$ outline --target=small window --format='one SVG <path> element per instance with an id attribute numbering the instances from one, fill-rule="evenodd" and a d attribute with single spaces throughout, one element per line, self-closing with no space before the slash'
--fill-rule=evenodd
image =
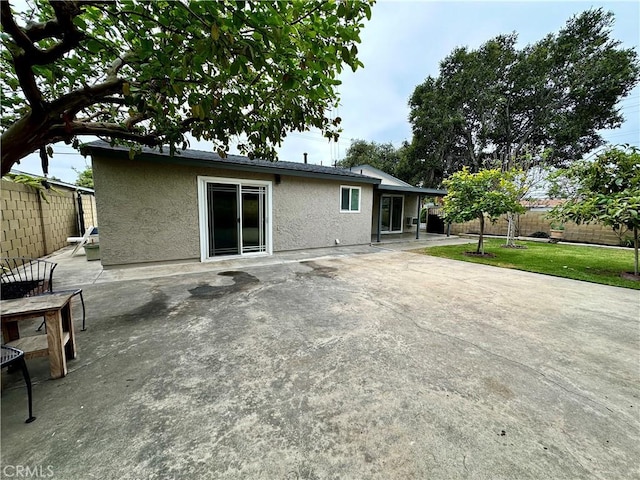
<path id="1" fill-rule="evenodd" d="M 360 213 L 360 187 L 342 186 L 341 189 L 341 205 L 340 212 L 347 212 Z"/>

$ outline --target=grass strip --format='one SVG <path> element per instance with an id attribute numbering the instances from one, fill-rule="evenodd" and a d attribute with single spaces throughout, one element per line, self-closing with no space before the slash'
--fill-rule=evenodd
<path id="1" fill-rule="evenodd" d="M 523 241 L 516 244 L 528 247 L 519 249 L 502 247 L 506 241 L 497 239 L 485 239 L 485 253 L 496 255 L 492 257 L 479 257 L 465 256 L 464 252 L 475 252 L 477 244 L 469 244 L 427 247 L 418 251 L 427 255 L 526 271 L 596 283 L 640 290 L 640 281 L 623 278 L 620 273 L 633 271 L 634 253 L 632 249 L 605 248 L 594 246 L 573 245 L 565 243 L 554 244 L 550 243 Z"/>

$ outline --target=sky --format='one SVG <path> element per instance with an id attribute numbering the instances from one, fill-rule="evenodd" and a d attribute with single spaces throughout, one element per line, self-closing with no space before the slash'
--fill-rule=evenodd
<path id="1" fill-rule="evenodd" d="M 517 32 L 518 48 L 523 47 L 561 29 L 569 18 L 590 8 L 602 7 L 615 15 L 612 37 L 620 41 L 625 48 L 634 47 L 640 54 L 640 1 L 603 2 L 559 1 L 500 2 L 496 1 L 400 1 L 380 0 L 373 7 L 372 19 L 365 24 L 359 47 L 359 57 L 365 66 L 353 73 L 348 67 L 341 75 L 342 84 L 338 89 L 341 104 L 335 114 L 341 117 L 343 131 L 338 143 L 330 143 L 317 131 L 291 132 L 279 150 L 279 160 L 301 162 L 306 151 L 310 163 L 328 165 L 343 158 L 352 140 L 359 139 L 381 143 L 391 142 L 398 148 L 404 140 L 411 141 L 408 100 L 415 88 L 429 76 L 438 76 L 439 64 L 454 48 L 464 46 L 474 49 L 497 35 Z M 621 128 L 602 132 L 605 139 L 614 144 L 626 143 L 640 147 L 640 85 L 619 104 L 626 119 Z M 81 170 L 91 163 L 68 145 L 56 144 L 54 157 L 50 162 L 50 175 L 74 184 L 78 174 L 73 169 Z M 42 174 L 38 155 L 31 155 L 14 168 L 33 174 Z M 211 151 L 211 145 L 193 140 L 190 148 Z"/>

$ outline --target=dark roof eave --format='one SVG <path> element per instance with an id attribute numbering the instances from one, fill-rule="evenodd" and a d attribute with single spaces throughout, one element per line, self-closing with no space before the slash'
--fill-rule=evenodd
<path id="1" fill-rule="evenodd" d="M 172 156 L 162 153 L 143 151 L 135 156 L 135 160 L 143 160 L 166 164 L 176 164 L 211 168 L 213 167 L 226 170 L 244 171 L 260 173 L 276 174 L 308 178 L 329 179 L 346 182 L 379 185 L 380 179 L 355 174 L 344 175 L 338 172 L 315 172 L 288 168 L 277 162 L 267 165 L 227 162 L 214 159 L 193 158 L 187 155 L 181 156 Z M 88 144 L 82 147 L 82 154 L 96 154 L 106 157 L 122 159 L 129 159 L 128 149 L 115 147 L 115 148 L 92 144 Z"/>
<path id="2" fill-rule="evenodd" d="M 440 189 L 427 188 L 417 187 L 411 187 L 397 186 L 385 184 L 380 184 L 375 187 L 379 190 L 386 191 L 392 191 L 412 193 L 428 195 L 434 195 L 443 196 L 447 194 L 446 190 Z"/>

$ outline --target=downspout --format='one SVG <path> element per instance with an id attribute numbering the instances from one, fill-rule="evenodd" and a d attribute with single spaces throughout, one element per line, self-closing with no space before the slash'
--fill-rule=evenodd
<path id="1" fill-rule="evenodd" d="M 86 228 L 84 218 L 84 210 L 83 208 L 81 192 L 78 189 L 77 194 L 78 217 L 78 221 L 80 230 L 80 236 L 83 236 L 85 232 Z"/>
<path id="2" fill-rule="evenodd" d="M 383 194 L 379 193 L 378 214 L 377 236 L 377 243 L 381 243 L 381 234 L 382 214 L 382 195 Z"/>
<path id="3" fill-rule="evenodd" d="M 420 221 L 421 205 L 421 195 L 418 195 L 417 210 L 417 215 L 416 234 L 416 240 L 419 240 Z"/>

